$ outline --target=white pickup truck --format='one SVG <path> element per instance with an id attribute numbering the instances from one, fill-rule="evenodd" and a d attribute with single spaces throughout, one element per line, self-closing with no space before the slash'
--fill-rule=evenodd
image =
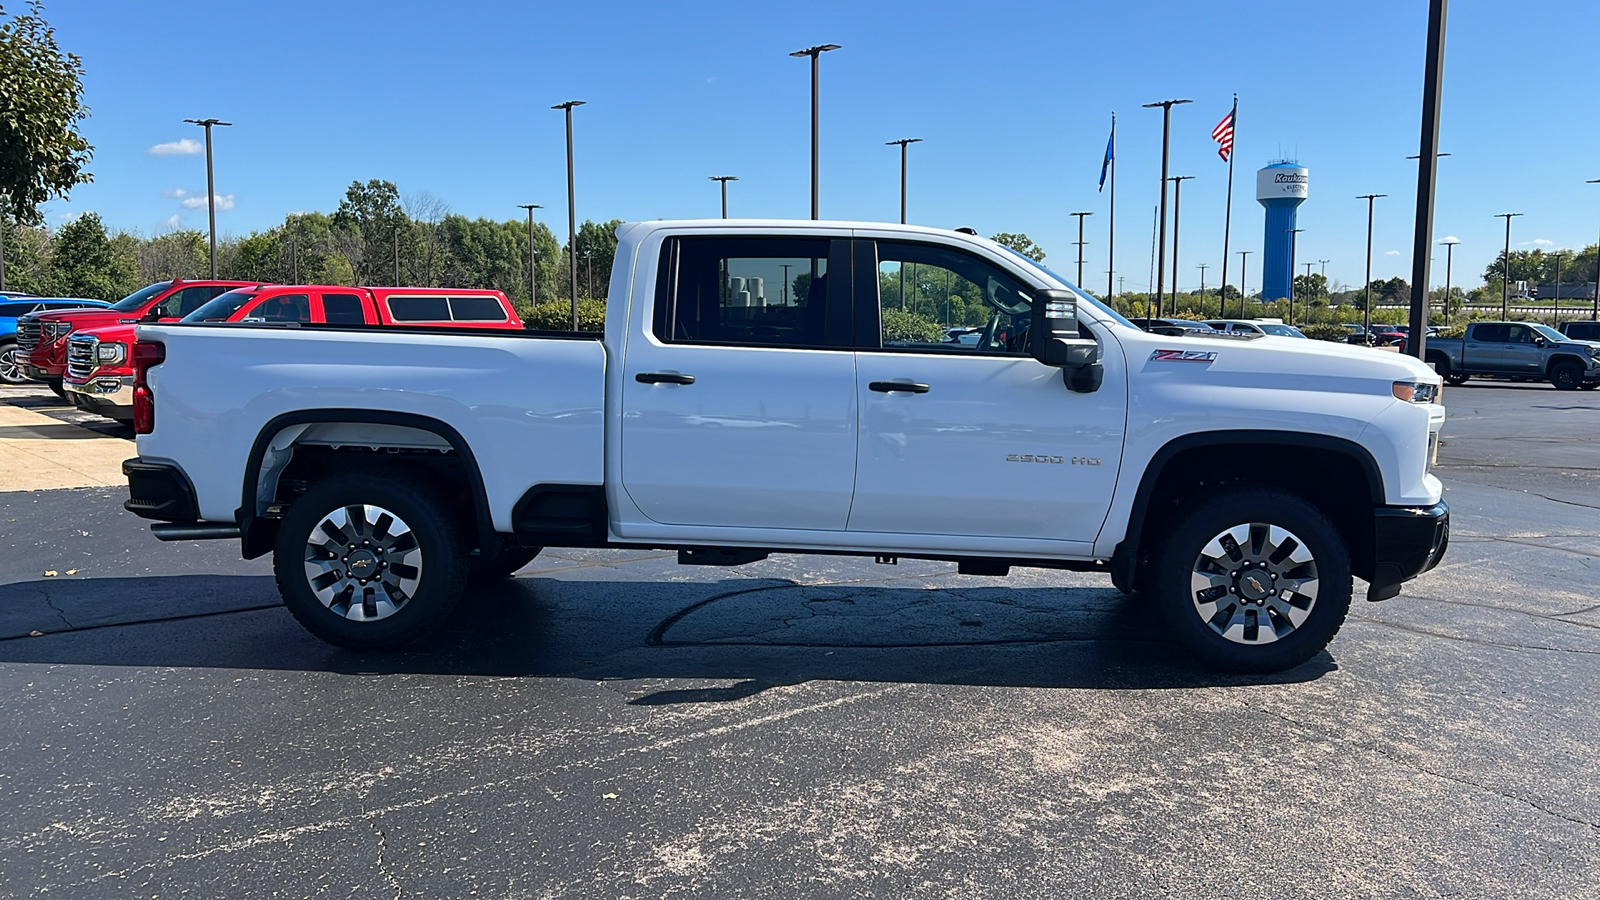
<path id="1" fill-rule="evenodd" d="M 1212 667 L 1246 671 L 1277 671 L 1318 654 L 1344 621 L 1357 575 L 1377 601 L 1436 564 L 1448 544 L 1448 512 L 1429 466 L 1444 415 L 1438 375 L 1412 358 L 1336 344 L 1263 336 L 1149 335 L 1038 264 L 967 232 L 866 223 L 713 220 L 639 223 L 620 227 L 604 335 L 167 323 L 139 327 L 135 397 L 139 457 L 126 463 L 133 512 L 155 520 L 160 539 L 239 538 L 245 558 L 271 553 L 286 606 L 318 637 L 351 648 L 385 648 L 434 635 L 475 578 L 506 576 L 547 546 L 676 548 L 683 564 L 740 565 L 779 551 L 951 560 L 967 575 L 1005 575 L 1013 565 L 1105 572 L 1120 590 L 1145 596 L 1179 643 Z M 909 311 L 987 310 L 977 341 L 906 340 L 899 325 Z"/>

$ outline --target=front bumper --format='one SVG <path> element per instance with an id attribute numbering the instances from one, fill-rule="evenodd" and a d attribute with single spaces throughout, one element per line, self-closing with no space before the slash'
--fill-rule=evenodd
<path id="1" fill-rule="evenodd" d="M 1377 601 L 1390 598 L 1399 594 L 1401 584 L 1435 567 L 1447 550 L 1449 539 L 1449 506 L 1443 500 L 1431 507 L 1381 508 L 1374 510 L 1374 567 L 1366 600 Z"/>
<path id="2" fill-rule="evenodd" d="M 78 408 L 120 421 L 131 421 L 133 417 L 132 406 L 133 385 L 134 379 L 131 375 L 118 376 L 94 376 L 81 383 L 63 379 L 62 386 L 68 397 Z"/>

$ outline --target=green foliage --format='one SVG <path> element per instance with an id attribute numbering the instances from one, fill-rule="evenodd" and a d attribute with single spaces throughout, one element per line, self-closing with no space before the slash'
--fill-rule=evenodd
<path id="1" fill-rule="evenodd" d="M 525 326 L 530 329 L 566 331 L 571 330 L 571 304 L 569 300 L 540 303 L 523 316 Z M 581 298 L 578 302 L 578 331 L 599 332 L 604 330 L 606 304 L 605 300 Z"/>
<path id="2" fill-rule="evenodd" d="M 93 149 L 77 128 L 89 113 L 81 101 L 83 68 L 78 56 L 60 50 L 53 30 L 41 16 L 42 4 L 34 0 L 28 4 L 28 12 L 8 18 L 0 6 L 0 219 L 11 218 L 32 225 L 42 221 L 37 207 L 53 197 L 65 197 L 73 186 L 93 180 L 86 170 Z"/>
<path id="3" fill-rule="evenodd" d="M 1010 248 L 1022 255 L 1041 263 L 1047 257 L 1044 249 L 1035 243 L 1024 233 L 1000 233 L 992 236 L 991 240 Z"/>
<path id="4" fill-rule="evenodd" d="M 600 224 L 585 220 L 579 228 L 575 238 L 578 277 L 581 297 L 591 295 L 604 298 L 606 294 L 617 242 L 615 232 L 622 222 L 619 218 Z M 593 291 L 589 290 L 591 269 L 593 274 Z"/>
<path id="5" fill-rule="evenodd" d="M 88 213 L 62 227 L 56 236 L 51 262 L 50 291 L 60 295 L 114 301 L 143 286 L 137 261 L 124 243 L 120 245 L 109 238 L 98 214 Z"/>
<path id="6" fill-rule="evenodd" d="M 1300 330 L 1310 339 L 1341 343 L 1346 342 L 1350 333 L 1343 325 L 1332 323 L 1315 323 L 1300 326 Z"/>
<path id="7" fill-rule="evenodd" d="M 332 219 L 335 243 L 352 266 L 360 284 L 386 284 L 394 279 L 397 233 L 403 239 L 410 235 L 410 221 L 401 208 L 398 191 L 395 183 L 373 178 L 366 183 L 352 182 Z M 402 252 L 411 247 L 401 246 Z"/>
<path id="8" fill-rule="evenodd" d="M 911 311 L 894 308 L 884 308 L 880 317 L 883 341 L 896 341 L 920 343 L 938 343 L 944 340 L 944 327 L 937 321 L 930 319 Z"/>

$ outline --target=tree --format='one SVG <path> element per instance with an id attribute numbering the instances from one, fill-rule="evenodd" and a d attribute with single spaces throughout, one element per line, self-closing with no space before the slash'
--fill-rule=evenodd
<path id="1" fill-rule="evenodd" d="M 332 219 L 336 244 L 352 265 L 361 284 L 382 283 L 387 280 L 382 273 L 393 273 L 396 231 L 400 230 L 403 237 L 410 232 L 410 221 L 400 206 L 398 190 L 394 183 L 373 178 L 366 183 L 352 182 Z"/>
<path id="2" fill-rule="evenodd" d="M 616 244 L 615 230 L 623 223 L 619 218 L 600 224 L 587 220 L 580 226 L 575 237 L 580 295 L 588 295 L 588 273 L 591 267 L 594 273 L 594 295 L 604 298 L 607 294 L 609 278 L 614 259 Z M 592 258 L 585 258 L 585 253 L 592 253 Z"/>
<path id="3" fill-rule="evenodd" d="M 180 230 L 159 235 L 138 244 L 135 251 L 141 279 L 146 283 L 181 278 L 197 278 L 208 272 L 206 237 L 202 232 L 191 230 Z"/>
<path id="4" fill-rule="evenodd" d="M 94 150 L 77 128 L 89 113 L 81 102 L 83 66 L 76 55 L 60 51 L 52 27 L 41 17 L 42 3 L 30 0 L 27 13 L 5 20 L 4 6 L 0 6 L 0 219 L 13 218 L 30 225 L 42 222 L 38 206 L 53 197 L 65 197 L 73 186 L 93 180 L 85 169 Z"/>
<path id="5" fill-rule="evenodd" d="M 991 240 L 1001 244 L 1037 262 L 1041 262 L 1047 257 L 1044 249 L 1036 244 L 1024 233 L 1000 233 L 992 236 Z"/>
<path id="6" fill-rule="evenodd" d="M 125 253 L 109 238 L 98 214 L 88 213 L 62 227 L 57 235 L 51 261 L 51 290 L 62 295 L 91 299 L 116 300 L 142 286 L 137 261 L 130 253 Z"/>

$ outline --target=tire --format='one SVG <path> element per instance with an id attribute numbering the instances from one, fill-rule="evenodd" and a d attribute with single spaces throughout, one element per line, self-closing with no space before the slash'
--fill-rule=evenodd
<path id="1" fill-rule="evenodd" d="M 286 606 L 304 627 L 327 643 L 356 650 L 391 649 L 437 637 L 461 599 L 470 569 L 460 530 L 446 503 L 423 482 L 405 475 L 335 475 L 316 484 L 292 505 L 280 526 L 275 546 L 274 574 Z"/>
<path id="2" fill-rule="evenodd" d="M 541 552 L 542 548 L 521 546 L 516 544 L 506 544 L 497 553 L 469 558 L 469 580 L 478 583 L 489 582 L 507 578 L 529 563 Z"/>
<path id="3" fill-rule="evenodd" d="M 51 391 L 61 399 L 70 401 L 62 383 L 58 381 L 47 382 L 47 384 Z"/>
<path id="4" fill-rule="evenodd" d="M 1443 379 L 1447 381 L 1452 381 L 1451 368 L 1448 357 L 1441 354 L 1437 354 L 1429 357 L 1428 362 L 1435 372 Z"/>
<path id="5" fill-rule="evenodd" d="M 1445 381 L 1452 386 L 1458 386 L 1467 382 L 1470 376 L 1465 373 L 1452 370 L 1451 374 L 1444 376 Z"/>
<path id="6" fill-rule="evenodd" d="M 1247 488 L 1199 500 L 1176 519 L 1156 560 L 1154 600 L 1177 643 L 1213 670 L 1271 674 L 1304 663 L 1322 650 L 1342 626 L 1352 597 L 1352 575 L 1348 552 L 1340 533 L 1320 510 L 1291 492 L 1268 488 Z M 1297 590 L 1278 587 L 1294 579 Z"/>
<path id="7" fill-rule="evenodd" d="M 1557 390 L 1578 390 L 1583 384 L 1583 370 L 1578 363 L 1570 361 L 1562 361 L 1553 366 L 1550 371 L 1550 382 Z"/>
<path id="8" fill-rule="evenodd" d="M 17 350 L 17 344 L 8 341 L 0 344 L 0 384 L 11 385 L 20 385 L 28 382 L 15 358 Z"/>
<path id="9" fill-rule="evenodd" d="M 1587 382 L 1581 385 L 1581 390 L 1593 390 L 1600 386 L 1600 382 Z"/>

